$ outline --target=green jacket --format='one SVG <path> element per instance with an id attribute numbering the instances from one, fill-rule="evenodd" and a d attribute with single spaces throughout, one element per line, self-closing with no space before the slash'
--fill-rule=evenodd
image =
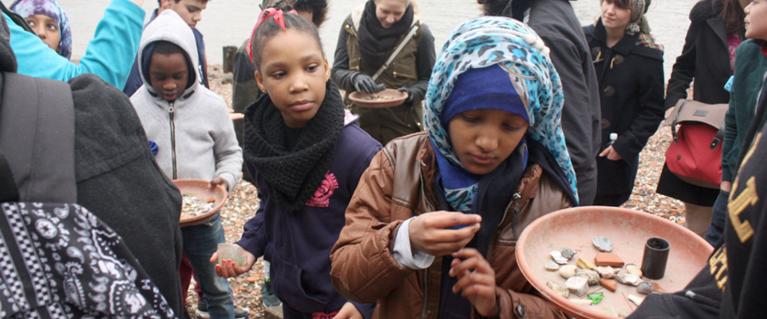
<path id="1" fill-rule="evenodd" d="M 744 142 L 743 140 L 754 118 L 756 108 L 756 104 L 767 68 L 767 58 L 763 55 L 761 45 L 751 40 L 742 43 L 737 49 L 733 85 L 727 114 L 725 122 L 725 135 L 723 147 L 722 165 L 723 181 L 733 181 L 740 161 L 740 155 Z M 763 125 L 764 121 L 758 125 Z"/>

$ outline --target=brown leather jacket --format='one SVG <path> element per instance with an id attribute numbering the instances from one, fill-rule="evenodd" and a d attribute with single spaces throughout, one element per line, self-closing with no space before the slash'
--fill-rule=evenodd
<path id="1" fill-rule="evenodd" d="M 434 154 L 426 133 L 422 132 L 395 139 L 374 157 L 361 179 L 346 211 L 346 223 L 331 254 L 331 277 L 338 291 L 351 300 L 377 304 L 374 318 L 436 318 L 438 314 L 442 259 L 437 257 L 431 267 L 425 270 L 411 270 L 400 265 L 392 256 L 393 238 L 402 222 L 418 214 L 433 211 L 436 203 L 432 181 L 437 173 Z M 550 180 L 537 163 L 526 170 L 514 200 L 509 203 L 507 212 L 499 226 L 495 239 L 488 252 L 490 264 L 495 271 L 501 318 L 565 318 L 564 314 L 555 306 L 541 298 L 518 269 L 515 256 L 516 239 L 527 225 L 537 218 L 553 211 L 571 206 L 570 200 L 557 184 Z"/>

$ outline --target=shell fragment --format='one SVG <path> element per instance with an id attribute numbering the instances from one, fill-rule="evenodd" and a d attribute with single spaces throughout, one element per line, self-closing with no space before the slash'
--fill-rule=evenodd
<path id="1" fill-rule="evenodd" d="M 556 262 L 552 261 L 548 261 L 545 265 L 545 269 L 549 271 L 556 271 L 561 267 Z"/>
<path id="2" fill-rule="evenodd" d="M 621 270 L 616 276 L 616 280 L 620 283 L 625 285 L 636 286 L 641 282 L 641 277 L 638 276 L 634 274 Z"/>
<path id="3" fill-rule="evenodd" d="M 598 236 L 594 238 L 593 237 L 592 244 L 593 244 L 595 248 L 602 252 L 611 252 L 613 249 L 613 243 L 606 237 L 602 236 Z"/>
<path id="4" fill-rule="evenodd" d="M 563 257 L 560 251 L 559 250 L 555 250 L 550 252 L 550 255 L 553 261 L 560 265 L 566 265 L 569 261 L 567 258 Z"/>

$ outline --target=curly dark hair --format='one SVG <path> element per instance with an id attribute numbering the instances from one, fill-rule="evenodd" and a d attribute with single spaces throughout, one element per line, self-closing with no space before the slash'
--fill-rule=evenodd
<path id="1" fill-rule="evenodd" d="M 509 13 L 507 11 L 512 0 L 477 0 L 477 3 L 481 6 L 484 16 L 505 16 Z"/>
<path id="2" fill-rule="evenodd" d="M 312 12 L 312 23 L 319 28 L 326 19 L 327 16 L 328 6 L 327 0 L 266 0 L 262 2 L 262 6 L 276 8 L 286 11 L 293 10 L 304 12 Z"/>
<path id="3" fill-rule="evenodd" d="M 485 16 L 499 16 L 510 17 L 522 21 L 524 18 L 525 11 L 528 10 L 531 4 L 535 0 L 476 0 L 480 5 Z"/>
<path id="4" fill-rule="evenodd" d="M 328 5 L 326 0 L 297 0 L 293 8 L 298 11 L 312 12 L 313 16 L 312 22 L 319 28 L 326 19 L 328 9 Z"/>

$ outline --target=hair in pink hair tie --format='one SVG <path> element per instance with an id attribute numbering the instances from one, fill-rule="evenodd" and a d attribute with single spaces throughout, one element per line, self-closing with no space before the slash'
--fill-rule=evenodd
<path id="1" fill-rule="evenodd" d="M 262 11 L 251 33 L 251 35 L 248 41 L 247 50 L 249 57 L 252 63 L 253 61 L 252 42 L 258 28 L 268 19 L 273 17 L 274 20 L 277 25 L 280 26 L 283 31 L 287 31 L 285 23 L 285 13 L 283 10 L 275 8 L 269 8 Z M 286 13 L 289 14 L 297 14 L 297 11 L 291 10 Z"/>

